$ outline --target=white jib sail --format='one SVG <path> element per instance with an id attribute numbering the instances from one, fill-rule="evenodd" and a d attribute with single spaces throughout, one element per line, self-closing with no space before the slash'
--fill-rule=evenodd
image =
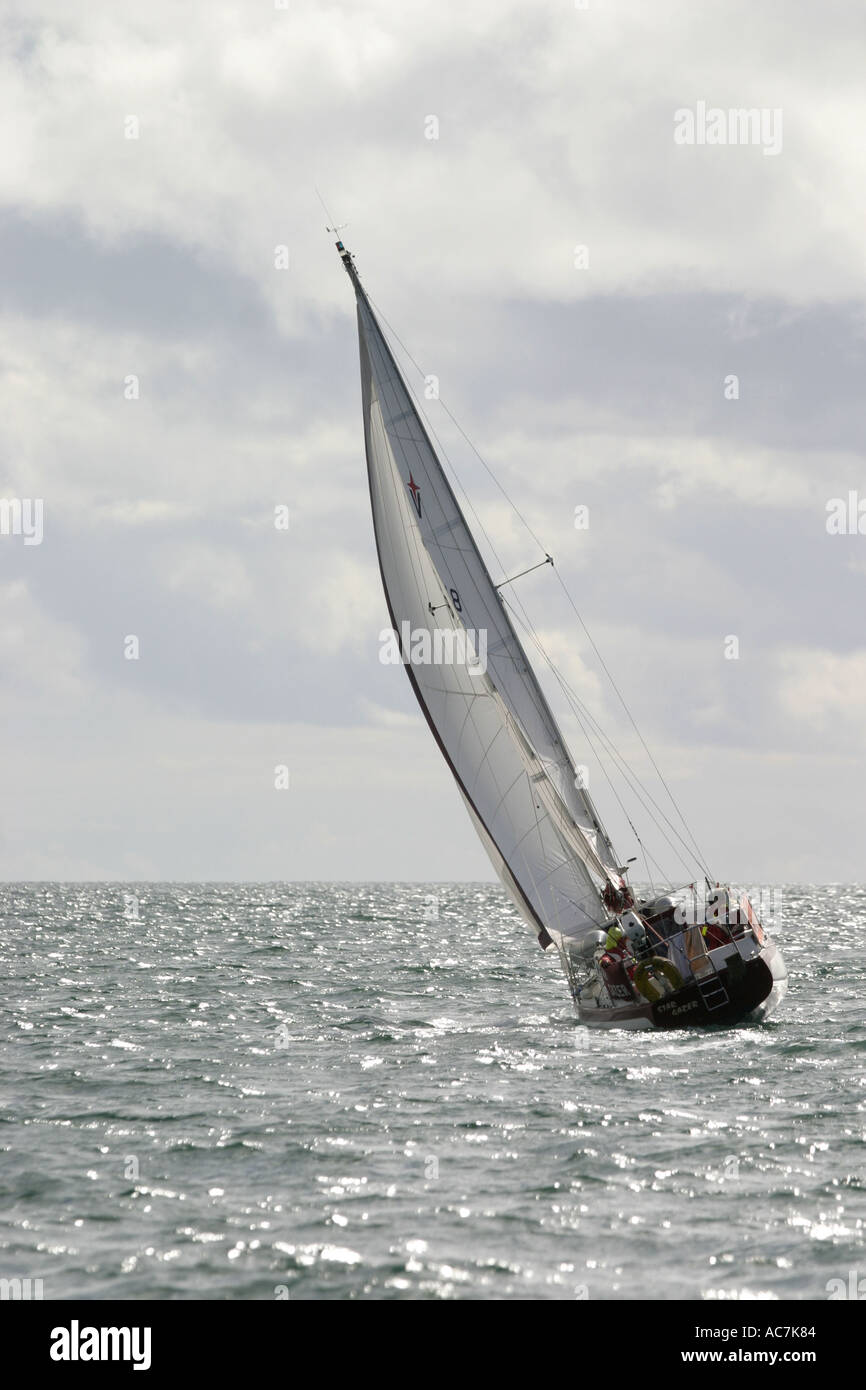
<path id="1" fill-rule="evenodd" d="M 610 917 L 600 900 L 599 883 L 620 883 L 615 854 L 595 810 L 579 783 L 574 763 L 474 541 L 349 258 L 340 248 L 356 290 L 366 451 L 375 534 L 383 583 L 391 619 L 416 696 L 455 778 L 488 854 L 532 929 L 545 946 L 551 937 L 579 935 Z"/>

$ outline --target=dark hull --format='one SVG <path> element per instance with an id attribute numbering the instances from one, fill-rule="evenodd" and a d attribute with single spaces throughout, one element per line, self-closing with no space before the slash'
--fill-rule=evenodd
<path id="1" fill-rule="evenodd" d="M 712 1009 L 707 1006 L 696 983 L 691 983 L 667 998 L 651 1005 L 652 1022 L 655 1027 L 665 1029 L 687 1026 L 706 1026 L 737 1023 L 748 1017 L 768 999 L 773 988 L 773 974 L 764 959 L 760 958 L 743 966 L 742 973 L 738 980 L 731 979 L 730 968 L 719 972 L 719 978 L 728 995 L 728 1002 Z"/>
<path id="2" fill-rule="evenodd" d="M 717 977 L 728 998 L 720 1004 L 718 992 L 707 994 L 696 981 L 691 981 L 675 992 L 656 1002 L 633 1002 L 610 1008 L 587 1007 L 578 1003 L 579 1020 L 592 1026 L 600 1026 L 667 1030 L 737 1024 L 746 1021 L 761 1021 L 784 996 L 787 976 L 781 954 L 772 942 L 767 941 L 759 955 L 748 961 L 735 957 L 733 964 L 718 970 Z"/>

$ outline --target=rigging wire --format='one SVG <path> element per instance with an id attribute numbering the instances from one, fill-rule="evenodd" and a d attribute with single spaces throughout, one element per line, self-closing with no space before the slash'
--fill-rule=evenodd
<path id="1" fill-rule="evenodd" d="M 603 759 L 596 751 L 591 735 L 585 724 L 584 719 L 594 725 L 597 735 L 614 761 L 620 773 L 648 817 L 653 823 L 683 867 L 689 872 L 690 865 L 670 839 L 644 798 L 651 802 L 688 854 L 694 858 L 692 850 L 662 810 L 595 717 L 577 694 L 546 651 L 536 631 L 525 619 L 517 619 L 551 670 L 580 726 L 581 730 L 594 753 L 615 797 L 619 803 L 639 844 L 646 855 L 647 851 L 611 780 Z M 661 876 L 665 875 L 656 859 L 650 856 Z"/>
<path id="2" fill-rule="evenodd" d="M 593 719 L 599 735 L 613 752 L 621 765 L 620 771 L 636 796 L 635 785 L 622 769 L 627 769 L 709 881 L 710 877 L 705 858 L 687 821 L 647 744 L 628 706 L 559 571 L 552 565 L 566 598 L 586 636 L 598 661 L 626 714 L 636 735 L 691 842 L 687 843 L 658 805 L 638 776 L 573 691 L 569 687 L 540 642 L 522 603 L 518 599 L 517 604 L 523 614 L 523 626 L 532 636 L 540 652 L 567 698 L 584 732 L 584 726 L 571 700 L 578 700 L 588 717 Z M 548 563 L 548 555 L 538 536 L 445 402 L 439 397 L 439 402 L 448 417 L 462 436 L 529 535 L 546 557 L 540 564 Z M 435 430 L 416 398 L 416 406 L 434 437 L 500 569 L 504 569 L 492 541 Z M 377 315 L 422 378 L 423 370 L 375 301 L 367 295 Z M 600 764 L 646 859 L 646 850 L 600 759 Z M 647 812 L 687 871 L 689 866 L 672 844 L 652 813 Z M 515 605 L 508 603 L 507 607 L 516 613 Z M 648 808 L 639 795 L 645 812 Z M 660 865 L 652 858 L 658 870 Z"/>
<path id="3" fill-rule="evenodd" d="M 624 778 L 647 814 L 662 834 L 685 868 L 689 868 L 688 863 L 683 859 L 644 800 L 643 795 L 653 805 L 688 854 L 694 858 L 693 851 L 638 777 L 636 773 L 599 722 L 568 681 L 545 648 L 537 631 L 525 615 L 521 617 L 513 610 L 516 618 L 550 669 L 594 753 L 595 748 L 590 734 L 584 723 L 584 719 L 594 725 L 598 737 L 615 760 Z M 612 791 L 617 795 L 602 759 L 596 753 L 602 770 L 610 783 Z M 640 838 L 633 823 L 628 821 L 640 845 Z M 624 815 L 629 816 L 623 806 Z"/>
<path id="4" fill-rule="evenodd" d="M 572 597 L 561 575 L 556 571 L 557 578 L 569 603 L 583 630 L 597 658 L 620 702 L 649 760 L 690 838 L 697 861 L 705 869 L 706 860 L 688 824 L 642 734 L 624 698 L 576 606 Z"/>

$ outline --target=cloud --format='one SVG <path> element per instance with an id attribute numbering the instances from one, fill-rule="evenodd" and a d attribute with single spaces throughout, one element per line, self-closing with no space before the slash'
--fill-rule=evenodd
<path id="1" fill-rule="evenodd" d="M 779 700 L 783 711 L 808 728 L 809 736 L 813 738 L 816 731 L 833 733 L 841 745 L 863 749 L 866 745 L 866 651 L 860 648 L 843 654 L 813 648 L 781 651 L 778 655 L 780 674 Z"/>
<path id="2" fill-rule="evenodd" d="M 377 660 L 386 621 L 367 500 L 352 293 L 327 237 L 316 185 L 346 229 L 366 284 L 518 506 L 528 530 L 436 401 L 429 414 L 473 506 L 468 516 L 498 582 L 550 554 L 661 763 L 733 873 L 841 878 L 857 871 L 837 830 L 859 810 L 862 569 L 856 539 L 826 536 L 826 500 L 866 488 L 863 465 L 864 286 L 861 19 L 847 4 L 701 7 L 628 1 L 581 10 L 555 0 L 394 7 L 393 0 L 255 7 L 206 3 L 59 7 L 51 0 L 12 0 L 0 21 L 0 118 L 9 132 L 0 160 L 0 496 L 44 498 L 45 540 L 34 548 L 0 536 L 6 744 L 16 815 L 7 819 L 2 864 L 9 875 L 360 877 L 481 875 L 484 863 L 404 677 Z M 581 697 L 632 760 L 645 757 L 555 576 L 545 568 L 503 591 L 527 611 Z M 673 114 L 698 102 L 783 109 L 784 148 L 676 146 Z M 552 678 L 541 674 L 581 762 L 582 734 Z M 597 799 L 627 845 L 631 832 L 600 775 Z M 270 785 L 276 762 L 291 763 L 294 788 L 284 803 Z M 794 810 L 808 800 L 821 808 L 802 837 Z M 141 637 L 140 661 L 123 660 L 127 633 Z M 289 530 L 274 528 L 274 507 L 289 508 Z M 589 508 L 589 529 L 574 528 L 575 506 Z M 727 636 L 739 638 L 739 659 L 725 659 Z"/>
<path id="3" fill-rule="evenodd" d="M 81 703 L 87 687 L 83 640 L 72 625 L 54 621 L 41 608 L 22 579 L 0 585 L 0 649 L 4 653 L 2 684 L 4 690 L 15 698 L 23 698 L 28 704 L 37 701 L 44 714 L 47 709 L 52 716 L 65 705 Z M 8 547 L 11 539 L 4 537 L 2 543 Z"/>
<path id="4" fill-rule="evenodd" d="M 285 323 L 296 317 L 273 272 L 272 246 L 288 239 L 297 253 L 302 296 L 337 305 L 342 299 L 334 268 L 317 242 L 323 218 L 313 187 L 319 181 L 342 219 L 349 218 L 379 284 L 390 266 L 403 298 L 431 273 L 449 291 L 492 293 L 500 285 L 557 300 L 601 292 L 696 285 L 737 293 L 780 294 L 794 301 L 862 295 L 864 252 L 857 230 L 865 211 L 857 172 L 864 100 L 856 56 L 857 20 L 844 6 L 821 25 L 805 5 L 758 13 L 743 0 L 716 11 L 692 10 L 667 0 L 648 13 L 638 0 L 583 11 L 548 0 L 528 11 L 517 1 L 439 6 L 434 17 L 381 0 L 322 8 L 311 0 L 253 11 L 193 2 L 180 11 L 163 0 L 132 16 L 102 0 L 58 18 L 55 4 L 44 1 L 7 8 L 2 86 L 6 128 L 14 118 L 17 138 L 0 170 L 1 195 L 38 213 L 75 214 L 108 246 L 146 230 L 201 249 L 257 282 Z M 673 143 L 674 111 L 699 99 L 725 106 L 783 107 L 785 147 L 776 159 L 764 159 L 759 148 L 680 147 Z M 576 242 L 590 245 L 590 272 L 574 271 Z M 138 140 L 124 139 L 124 121 L 132 114 L 141 122 Z M 425 139 L 425 119 L 435 114 L 440 138 Z"/>

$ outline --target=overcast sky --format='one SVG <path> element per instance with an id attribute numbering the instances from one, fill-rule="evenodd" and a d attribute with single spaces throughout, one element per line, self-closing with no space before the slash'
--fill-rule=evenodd
<path id="1" fill-rule="evenodd" d="M 866 745 L 865 535 L 828 534 L 828 502 L 855 492 L 866 502 L 864 373 L 866 14 L 856 0 L 815 3 L 523 0 L 204 3 L 6 0 L 0 81 L 0 498 L 44 501 L 42 544 L 0 534 L 2 781 L 0 875 L 14 879 L 453 879 L 490 877 L 489 866 L 401 671 L 378 660 L 386 612 L 375 558 L 366 483 L 353 300 L 315 186 L 340 222 L 369 291 L 551 553 L 718 876 L 767 882 L 861 879 Z M 521 580 L 520 595 L 569 678 L 611 734 L 632 750 L 630 731 L 551 573 Z M 430 417 L 508 572 L 536 563 L 540 553 L 436 401 Z M 677 144 L 675 113 L 699 105 L 779 112 L 781 144 Z M 637 853 L 566 710 L 562 721 L 623 857 Z M 273 526 L 278 504 L 292 513 L 288 533 Z M 289 790 L 274 788 L 276 766 L 290 768 Z M 577 505 L 589 507 L 589 529 L 574 529 Z M 124 658 L 126 637 L 138 637 L 139 659 Z"/>

